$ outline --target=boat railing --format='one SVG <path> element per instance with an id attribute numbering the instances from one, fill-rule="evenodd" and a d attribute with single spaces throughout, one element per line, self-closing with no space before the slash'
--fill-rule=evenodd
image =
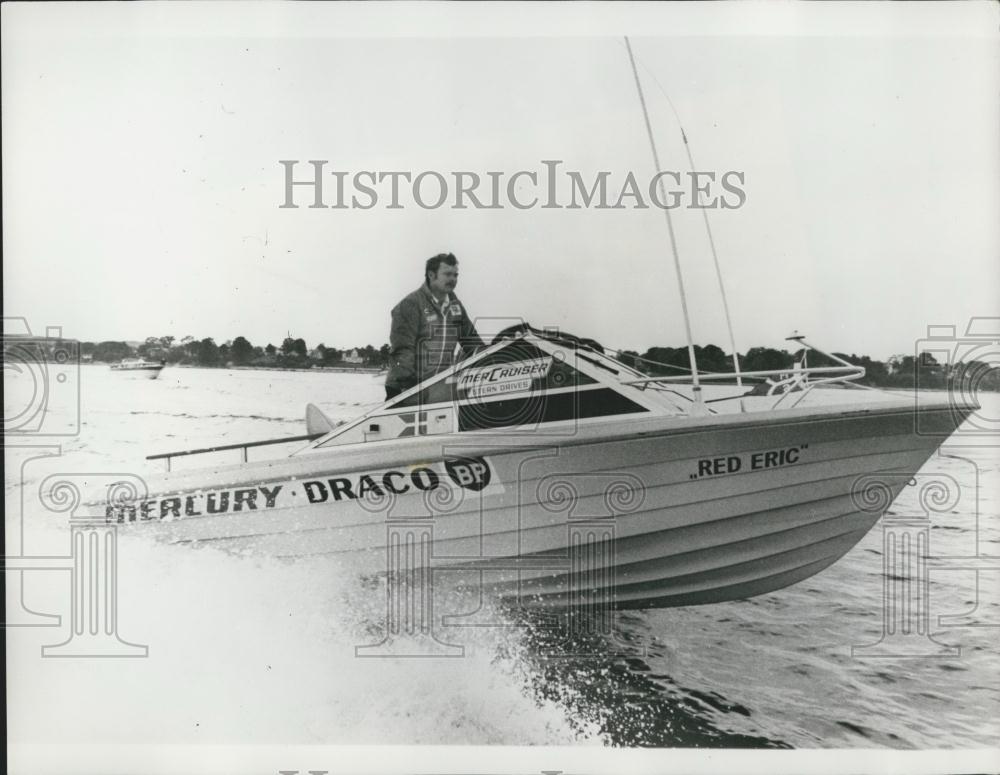
<path id="1" fill-rule="evenodd" d="M 802 356 L 792 367 L 772 370 L 759 370 L 724 372 L 698 372 L 696 381 L 693 374 L 663 375 L 624 380 L 623 383 L 642 389 L 652 389 L 672 394 L 691 404 L 736 401 L 755 395 L 779 396 L 771 408 L 776 408 L 787 402 L 787 409 L 796 406 L 814 389 L 821 386 L 840 385 L 846 387 L 864 388 L 868 386 L 854 384 L 866 375 L 864 367 L 850 363 L 839 356 L 825 352 L 806 343 L 803 336 L 796 333 L 787 338 L 798 343 L 804 348 Z M 742 389 L 744 378 L 767 386 L 765 393 L 755 393 L 753 389 L 733 395 L 705 400 L 684 395 L 676 389 L 677 385 L 690 383 L 695 386 L 700 382 L 735 382 Z M 840 365 L 832 366 L 806 366 L 807 353 L 811 351 L 825 357 Z M 700 387 L 694 394 L 700 397 Z"/>
<path id="2" fill-rule="evenodd" d="M 699 372 L 699 378 L 702 382 L 715 381 L 733 382 L 739 379 L 756 379 L 770 381 L 770 395 L 781 395 L 775 407 L 791 394 L 798 394 L 793 405 L 798 403 L 808 392 L 821 385 L 830 385 L 838 383 L 848 383 L 865 377 L 864 367 L 808 367 L 795 370 L 786 369 L 713 373 Z M 679 384 L 689 384 L 692 380 L 691 375 L 649 377 L 623 381 L 623 383 L 644 389 L 648 388 L 662 390 L 687 398 L 673 388 Z M 739 399 L 754 393 L 750 391 L 731 396 L 708 400 L 714 402 Z M 809 379 L 814 375 L 827 375 L 820 379 Z"/>
<path id="3" fill-rule="evenodd" d="M 729 372 L 699 372 L 699 380 L 734 380 L 738 377 L 743 378 L 769 378 L 777 375 L 780 379 L 801 377 L 805 378 L 813 374 L 838 374 L 843 375 L 837 379 L 854 378 L 864 376 L 864 367 L 805 367 L 801 369 L 787 369 Z M 691 374 L 670 376 L 658 376 L 626 381 L 626 384 L 637 384 L 661 382 L 682 382 L 691 380 Z"/>
<path id="4" fill-rule="evenodd" d="M 202 454 L 235 450 L 241 450 L 241 458 L 244 463 L 248 462 L 248 450 L 256 447 L 306 441 L 313 441 L 327 434 L 323 432 L 262 440 L 224 445 L 220 445 L 203 448 L 156 454 L 147 456 L 146 460 L 166 460 L 166 471 L 171 471 L 171 462 L 173 458 Z"/>

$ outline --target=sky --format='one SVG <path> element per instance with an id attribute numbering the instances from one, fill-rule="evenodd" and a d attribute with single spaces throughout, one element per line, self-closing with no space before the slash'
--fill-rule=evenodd
<path id="1" fill-rule="evenodd" d="M 311 194 L 300 186 L 286 209 L 283 160 L 296 160 L 295 175 L 309 176 L 308 160 L 326 160 L 325 172 L 345 172 L 349 199 L 352 175 L 360 171 L 502 174 L 503 186 L 518 170 L 544 175 L 544 160 L 560 160 L 558 196 L 568 202 L 568 170 L 589 182 L 606 170 L 612 203 L 630 172 L 644 188 L 656 171 L 622 34 L 631 35 L 662 170 L 691 171 L 676 117 L 681 120 L 698 171 L 742 173 L 743 206 L 707 210 L 739 348 L 779 346 L 796 329 L 821 349 L 885 357 L 913 351 L 929 325 L 954 325 L 960 338 L 971 316 L 1000 316 L 1000 62 L 997 5 L 725 5 L 708 8 L 581 4 L 525 6 L 244 4 L 7 4 L 2 6 L 4 316 L 25 317 L 34 332 L 61 325 L 64 335 L 88 341 L 170 335 L 279 344 L 286 334 L 339 348 L 387 342 L 391 306 L 421 283 L 424 259 L 442 251 L 460 258 L 459 296 L 485 332 L 521 319 L 631 349 L 684 343 L 684 324 L 664 210 L 648 208 L 532 208 L 455 209 L 453 182 L 444 207 L 419 207 L 403 182 L 400 209 L 388 208 L 388 184 L 379 185 L 375 207 L 310 208 Z M 701 209 L 670 210 L 695 342 L 731 348 Z M 515 197 L 546 196 L 522 176 Z M 325 175 L 324 201 L 333 200 L 335 177 Z"/>

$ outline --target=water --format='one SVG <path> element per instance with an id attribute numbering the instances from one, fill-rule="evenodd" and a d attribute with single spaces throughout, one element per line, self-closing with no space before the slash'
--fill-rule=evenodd
<path id="1" fill-rule="evenodd" d="M 359 743 L 745 747 L 977 748 L 996 744 L 1000 731 L 998 560 L 975 560 L 975 554 L 1000 556 L 997 487 L 1000 460 L 995 447 L 981 446 L 934 457 L 892 508 L 897 515 L 919 514 L 919 485 L 935 476 L 951 476 L 957 495 L 931 516 L 930 635 L 907 643 L 922 656 L 902 658 L 896 643 L 883 642 L 884 657 L 852 655 L 852 648 L 877 643 L 883 631 L 883 534 L 878 526 L 838 564 L 798 586 L 740 603 L 620 614 L 614 639 L 596 636 L 569 644 L 576 658 L 544 658 L 540 655 L 564 647 L 544 621 L 493 610 L 500 625 L 462 632 L 465 655 L 457 659 L 357 659 L 353 648 L 378 641 L 385 601 L 377 587 L 324 559 L 286 563 L 159 544 L 126 533 L 119 540 L 119 634 L 126 640 L 150 646 L 148 659 L 41 659 L 39 648 L 68 638 L 69 573 L 50 571 L 25 573 L 23 598 L 29 610 L 63 616 L 61 627 L 14 628 L 7 633 L 8 737 L 15 742 L 190 743 Z M 69 543 L 66 515 L 47 512 L 38 504 L 39 485 L 50 473 L 150 471 L 145 454 L 304 433 L 304 405 L 311 400 L 336 419 L 349 420 L 381 397 L 380 379 L 363 374 L 167 369 L 156 382 L 124 378 L 100 366 L 88 366 L 80 375 L 80 434 L 62 442 L 59 456 L 39 457 L 42 450 L 8 452 L 5 480 L 8 555 L 23 541 L 24 554 L 67 555 Z M 50 428 L 72 428 L 74 402 L 64 394 L 52 397 Z M 25 397 L 25 385 L 8 380 L 4 410 Z M 982 395 L 985 417 L 996 418 L 1000 396 Z M 16 604 L 17 584 L 8 583 L 8 611 Z"/>

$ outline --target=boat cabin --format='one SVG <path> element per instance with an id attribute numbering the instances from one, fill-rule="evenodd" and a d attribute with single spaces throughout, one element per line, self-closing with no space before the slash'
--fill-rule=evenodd
<path id="1" fill-rule="evenodd" d="M 394 398 L 360 418 L 336 429 L 313 445 L 313 450 L 329 446 L 421 436 L 481 431 L 523 433 L 545 425 L 568 424 L 575 428 L 579 423 L 595 422 L 608 417 L 640 416 L 663 412 L 663 404 L 652 394 L 626 382 L 645 376 L 605 354 L 599 343 L 564 334 L 522 326 L 501 333 L 489 347 Z"/>

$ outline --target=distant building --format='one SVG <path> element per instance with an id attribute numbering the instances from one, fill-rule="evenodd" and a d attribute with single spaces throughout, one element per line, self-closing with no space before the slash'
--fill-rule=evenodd
<path id="1" fill-rule="evenodd" d="M 359 353 L 358 349 L 353 349 L 349 353 L 344 354 L 343 360 L 345 363 L 358 364 L 362 364 L 364 359 Z"/>
<path id="2" fill-rule="evenodd" d="M 316 361 L 324 361 L 323 351 L 318 348 L 314 348 L 308 352 L 309 359 Z"/>

